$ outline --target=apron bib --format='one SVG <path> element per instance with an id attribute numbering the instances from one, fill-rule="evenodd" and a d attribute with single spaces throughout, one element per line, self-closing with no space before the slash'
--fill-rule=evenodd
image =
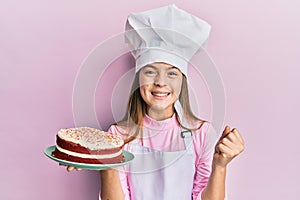
<path id="1" fill-rule="evenodd" d="M 173 200 L 177 199 L 184 200 L 188 200 L 192 199 L 192 192 L 195 169 L 194 165 L 195 159 L 192 141 L 192 133 L 189 131 L 182 131 L 181 135 L 184 141 L 185 146 L 185 150 L 173 152 L 164 152 L 145 147 L 132 143 L 129 147 L 129 151 L 133 153 L 135 157 L 133 161 L 128 165 L 130 174 L 128 176 L 129 180 L 132 184 L 130 186 L 130 192 L 131 200 Z"/>

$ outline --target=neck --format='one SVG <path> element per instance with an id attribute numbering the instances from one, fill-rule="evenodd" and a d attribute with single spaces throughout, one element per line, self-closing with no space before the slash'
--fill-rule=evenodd
<path id="1" fill-rule="evenodd" d="M 161 110 L 148 109 L 147 111 L 147 115 L 153 119 L 159 121 L 167 119 L 172 117 L 174 113 L 174 108 L 172 107 L 173 108 L 168 108 Z"/>

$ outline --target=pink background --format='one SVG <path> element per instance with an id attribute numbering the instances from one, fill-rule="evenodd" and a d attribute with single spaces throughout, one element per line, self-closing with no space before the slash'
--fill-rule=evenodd
<path id="1" fill-rule="evenodd" d="M 72 106 L 72 96 L 74 81 L 82 63 L 93 48 L 111 36 L 122 32 L 127 14 L 174 3 L 179 7 L 199 16 L 213 25 L 212 33 L 207 50 L 218 68 L 226 90 L 226 110 L 225 123 L 240 129 L 246 142 L 246 150 L 230 164 L 228 171 L 227 188 L 231 200 L 275 199 L 300 199 L 299 184 L 300 155 L 297 148 L 300 138 L 298 129 L 300 108 L 299 60 L 300 44 L 299 1 L 295 0 L 286 1 L 282 0 L 248 1 L 229 0 L 225 1 L 198 1 L 194 0 L 184 1 L 142 1 L 138 0 L 122 1 L 68 1 L 33 0 L 21 1 L 1 1 L 0 6 L 0 128 L 1 137 L 0 144 L 1 167 L 0 172 L 0 199 L 14 200 L 19 199 L 71 199 L 75 200 L 88 199 L 97 199 L 99 188 L 99 176 L 97 172 L 86 171 L 67 173 L 64 168 L 44 156 L 43 149 L 55 143 L 55 133 L 60 128 L 74 126 Z M 112 119 L 97 113 L 103 127 L 107 127 Z M 96 101 L 101 101 L 101 91 L 97 90 Z M 111 81 L 116 81 L 115 73 L 110 72 Z M 128 60 L 121 60 L 121 64 L 128 64 Z M 99 104 L 95 108 L 102 110 Z"/>

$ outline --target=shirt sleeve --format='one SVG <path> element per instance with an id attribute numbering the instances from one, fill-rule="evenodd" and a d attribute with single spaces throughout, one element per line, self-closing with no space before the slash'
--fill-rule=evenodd
<path id="1" fill-rule="evenodd" d="M 125 197 L 124 200 L 130 200 L 130 193 L 128 181 L 127 176 L 127 171 L 125 167 L 120 167 L 118 168 L 119 172 L 119 175 L 121 186 L 123 190 L 124 196 Z M 109 132 L 116 134 L 120 134 L 117 128 L 114 125 L 110 127 L 108 131 Z M 99 193 L 99 200 L 101 200 L 101 196 Z M 126 148 L 126 145 L 123 147 Z M 100 192 L 101 194 L 101 189 Z"/>
<path id="2" fill-rule="evenodd" d="M 195 132 L 194 145 L 196 158 L 195 163 L 195 167 L 196 169 L 194 179 L 192 194 L 194 200 L 201 200 L 201 194 L 208 182 L 210 174 L 211 174 L 212 161 L 215 148 L 215 145 L 218 140 L 219 136 L 214 129 L 209 123 L 205 123 L 200 130 Z"/>

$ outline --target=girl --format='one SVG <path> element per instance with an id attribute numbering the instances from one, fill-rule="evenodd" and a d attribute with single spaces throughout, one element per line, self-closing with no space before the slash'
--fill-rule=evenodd
<path id="1" fill-rule="evenodd" d="M 101 171 L 101 199 L 192 199 L 225 199 L 225 187 L 226 165 L 237 155 L 243 151 L 243 140 L 236 128 L 231 130 L 228 126 L 224 130 L 222 138 L 214 149 L 213 143 L 209 139 L 209 123 L 198 119 L 192 114 L 189 104 L 185 104 L 186 117 L 190 123 L 195 125 L 196 128 L 190 129 L 183 127 L 174 107 L 175 102 L 179 99 L 180 103 L 185 99 L 188 103 L 188 94 L 186 78 L 179 69 L 169 64 L 160 62 L 156 62 L 143 67 L 136 75 L 133 85 L 126 119 L 119 124 L 112 126 L 109 131 L 118 134 L 130 133 L 134 132 L 135 136 L 130 136 L 130 141 L 134 138 L 139 142 L 132 141 L 126 146 L 126 150 L 136 153 L 137 156 L 134 161 L 125 172 L 119 172 L 115 170 L 109 170 Z M 173 153 L 177 154 L 172 156 L 170 161 L 165 154 Z M 149 159 L 141 159 L 141 154 Z M 192 133 L 192 134 L 181 135 L 180 133 Z M 167 163 L 160 160 L 166 159 Z M 190 144 L 188 140 L 192 140 Z M 159 162 L 159 164 L 152 164 Z M 213 155 L 213 161 L 211 161 Z"/>

